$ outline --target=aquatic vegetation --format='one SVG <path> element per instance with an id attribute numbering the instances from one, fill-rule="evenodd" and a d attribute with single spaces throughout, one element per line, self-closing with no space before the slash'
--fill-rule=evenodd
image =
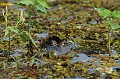
<path id="1" fill-rule="evenodd" d="M 31 33 L 30 31 L 31 27 L 34 27 L 33 22 L 32 20 L 31 22 L 31 17 L 32 19 L 34 14 L 34 17 L 37 12 L 42 12 L 47 14 L 46 8 L 49 8 L 45 1 L 46 0 L 39 1 L 41 0 L 25 0 L 27 1 L 22 0 L 17 2 L 16 3 L 16 4 L 24 6 L 26 9 L 25 14 L 27 15 L 25 17 L 27 18 L 26 21 L 28 24 L 27 29 L 28 27 L 27 32 L 29 32 L 25 35 L 29 35 L 28 38 L 30 38 L 28 49 L 29 53 L 33 54 L 33 50 L 31 50 L 32 48 L 31 41 L 37 48 L 37 45 L 36 45 L 34 40 L 30 37 Z M 34 20 L 35 20 L 35 19 L 34 18 Z M 23 34 L 23 36 L 24 36 L 24 35 Z"/>
<path id="2" fill-rule="evenodd" d="M 106 78 L 102 76 L 105 76 L 106 74 L 110 74 L 114 71 L 113 70 L 112 68 L 105 67 L 103 68 L 96 68 L 97 75 L 98 73 L 100 76 L 100 78 Z"/>
<path id="3" fill-rule="evenodd" d="M 4 17 L 0 20 L 0 33 L 1 31 L 0 40 L 0 79 L 6 78 L 15 79 L 25 78 L 28 79 L 66 79 L 73 78 L 80 79 L 78 78 L 89 79 L 103 78 L 109 79 L 111 78 L 116 79 L 120 79 L 120 53 L 119 55 L 120 49 L 120 32 L 118 27 L 112 27 L 118 22 L 119 24 L 119 18 L 117 21 L 118 16 L 115 16 L 120 11 L 114 11 L 117 10 L 119 5 L 111 4 L 113 0 L 108 0 L 110 1 L 104 0 L 100 0 L 96 2 L 96 0 L 58 0 L 20 0 L 14 3 L 10 3 L 15 5 L 8 7 L 8 11 L 7 22 L 8 27 L 4 27 L 6 23 Z M 93 4 L 96 7 L 103 7 L 108 8 L 106 9 L 102 9 L 106 14 L 106 15 L 103 14 L 106 18 L 102 19 L 101 15 L 94 9 Z M 108 24 L 110 27 L 110 36 L 111 56 L 108 55 L 108 47 L 107 49 L 108 43 Z M 8 56 L 8 51 L 9 31 L 10 33 L 10 55 L 8 61 L 7 54 Z M 109 12 L 109 10 L 107 14 L 106 12 L 107 9 L 110 9 L 110 12 L 114 14 L 113 18 L 106 16 Z M 0 8 L 0 13 L 3 9 Z M 107 20 L 108 17 L 109 24 Z M 1 13 L 0 15 L 1 18 Z"/>

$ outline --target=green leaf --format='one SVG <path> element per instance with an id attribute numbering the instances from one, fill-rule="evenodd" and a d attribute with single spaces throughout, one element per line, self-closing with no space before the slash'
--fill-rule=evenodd
<path id="1" fill-rule="evenodd" d="M 36 48 L 37 46 L 35 42 L 31 36 L 28 32 L 24 31 L 25 36 L 35 45 Z"/>
<path id="2" fill-rule="evenodd" d="M 100 16 L 103 16 L 103 19 L 111 16 L 112 12 L 110 10 L 103 8 L 95 8 L 99 13 Z"/>
<path id="3" fill-rule="evenodd" d="M 26 42 L 28 39 L 26 36 L 25 32 L 21 32 L 19 36 L 20 36 L 23 42 Z"/>
<path id="4" fill-rule="evenodd" d="M 21 5 L 19 4 L 25 5 L 34 4 L 34 1 L 30 0 L 22 0 L 17 2 L 14 4 L 18 4 Z"/>
<path id="5" fill-rule="evenodd" d="M 46 0 L 35 0 L 36 2 L 46 8 L 50 8 L 49 7 L 45 1 Z"/>
<path id="6" fill-rule="evenodd" d="M 119 19 L 120 21 L 120 11 L 117 10 L 113 11 L 112 15 L 113 13 L 113 18 Z"/>
<path id="7" fill-rule="evenodd" d="M 115 30 L 120 28 L 120 25 L 116 23 L 113 23 L 112 20 L 108 20 L 108 22 L 112 29 Z"/>
<path id="8" fill-rule="evenodd" d="M 20 34 L 20 30 L 18 29 L 14 26 L 12 26 L 11 28 L 10 26 L 10 31 L 15 33 Z"/>
<path id="9" fill-rule="evenodd" d="M 38 13 L 39 11 L 47 14 L 46 8 L 40 4 L 36 5 L 36 6 Z"/>

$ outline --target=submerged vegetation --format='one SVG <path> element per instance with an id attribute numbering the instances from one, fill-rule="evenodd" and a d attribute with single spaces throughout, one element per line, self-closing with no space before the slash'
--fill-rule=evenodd
<path id="1" fill-rule="evenodd" d="M 0 33 L 1 31 L 0 38 L 0 79 L 67 79 L 71 78 L 80 79 L 95 79 L 99 78 L 108 79 L 120 79 L 120 23 L 119 25 L 120 19 L 120 4 L 119 0 L 101 0 L 95 1 L 97 0 L 45 0 L 18 0 L 13 3 L 3 3 L 5 2 L 0 3 L 1 8 L 0 19 L 1 17 L 0 24 Z"/>

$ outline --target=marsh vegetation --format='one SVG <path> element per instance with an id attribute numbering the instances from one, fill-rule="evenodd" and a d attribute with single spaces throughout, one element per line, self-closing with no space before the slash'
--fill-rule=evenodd
<path id="1" fill-rule="evenodd" d="M 12 0 L 9 2 L 0 2 L 0 79 L 72 79 L 70 78 L 79 79 L 116 79 L 120 79 L 120 4 L 119 0 L 45 0 Z"/>

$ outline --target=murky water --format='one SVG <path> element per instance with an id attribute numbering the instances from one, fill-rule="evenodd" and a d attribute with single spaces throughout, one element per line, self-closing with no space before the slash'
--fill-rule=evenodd
<path id="1" fill-rule="evenodd" d="M 79 53 L 81 54 L 78 54 L 78 57 L 74 57 L 71 62 L 75 63 L 76 62 L 83 61 L 81 62 L 86 62 L 90 60 L 97 59 L 93 57 L 89 57 L 85 54 L 83 53 Z"/>
<path id="2" fill-rule="evenodd" d="M 40 38 L 46 38 L 48 35 L 48 33 L 46 33 L 42 32 L 42 33 L 36 35 Z"/>

